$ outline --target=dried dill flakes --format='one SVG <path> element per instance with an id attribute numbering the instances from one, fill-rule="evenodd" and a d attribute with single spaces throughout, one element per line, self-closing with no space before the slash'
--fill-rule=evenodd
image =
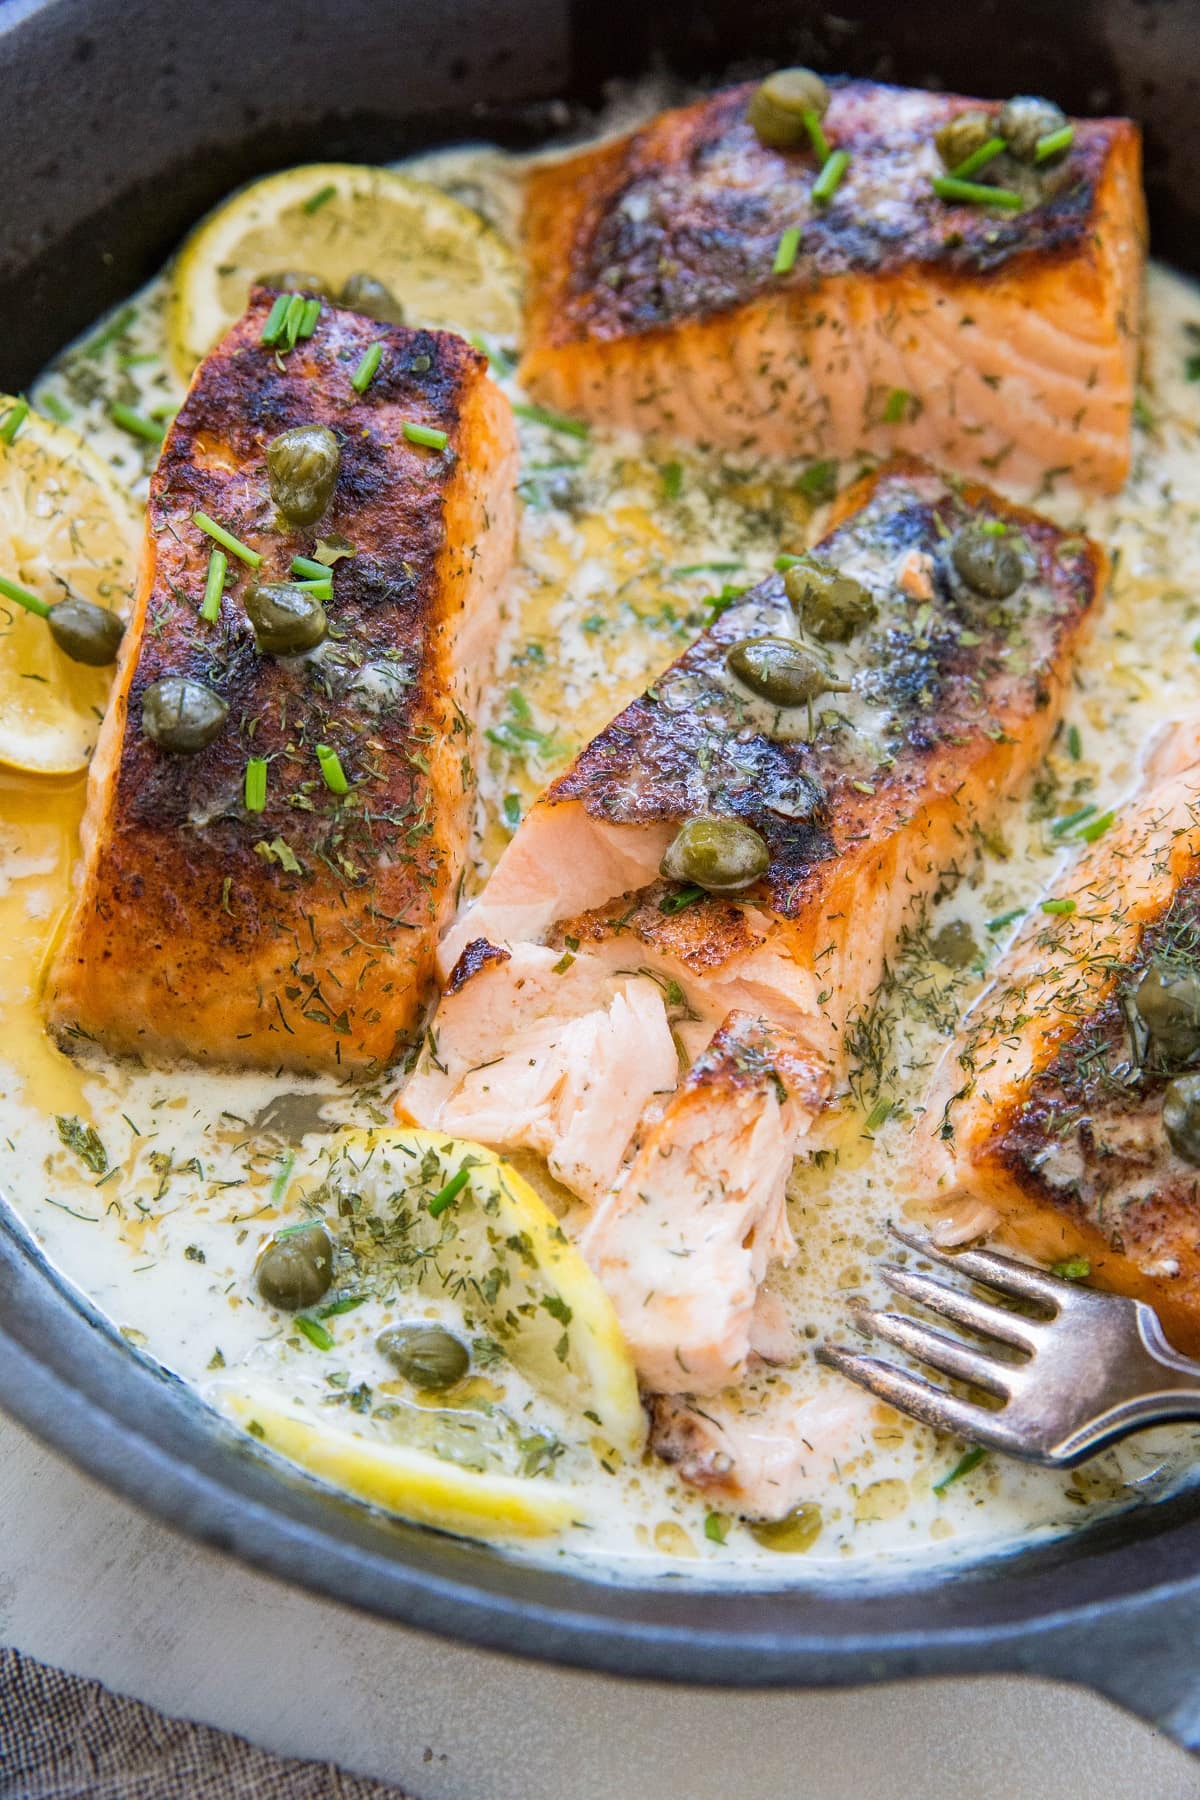
<path id="1" fill-rule="evenodd" d="M 206 1264 L 206 1254 L 202 1248 L 194 1244 L 188 1244 L 183 1251 L 185 1259 L 198 1264 Z"/>
<path id="2" fill-rule="evenodd" d="M 1084 1257 L 1073 1257 L 1050 1265 L 1050 1272 L 1059 1278 L 1071 1281 L 1082 1281 L 1087 1279 L 1091 1271 L 1090 1260 Z"/>
<path id="3" fill-rule="evenodd" d="M 285 839 L 278 836 L 269 841 L 261 840 L 254 845 L 254 851 L 266 861 L 280 865 L 286 872 L 299 875 L 304 873 L 303 866 Z"/>
<path id="4" fill-rule="evenodd" d="M 56 1115 L 56 1124 L 60 1141 L 78 1157 L 94 1174 L 103 1175 L 109 1169 L 109 1160 L 101 1138 L 93 1126 L 84 1124 L 77 1116 Z"/>
<path id="5" fill-rule="evenodd" d="M 519 1438 L 517 1447 L 520 1457 L 519 1473 L 528 1478 L 551 1473 L 555 1463 L 565 1454 L 565 1446 L 551 1434 L 538 1432 Z"/>
<path id="6" fill-rule="evenodd" d="M 730 1517 L 716 1512 L 707 1514 L 704 1524 L 704 1535 L 706 1539 L 722 1546 L 726 1543 L 731 1523 Z"/>

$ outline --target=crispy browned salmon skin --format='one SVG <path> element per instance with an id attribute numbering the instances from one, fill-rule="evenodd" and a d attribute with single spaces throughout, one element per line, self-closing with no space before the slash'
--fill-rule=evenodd
<path id="1" fill-rule="evenodd" d="M 1028 204 L 1020 213 L 939 199 L 930 181 L 944 172 L 933 141 L 940 125 L 982 102 L 857 80 L 833 81 L 824 127 L 831 148 L 850 152 L 846 174 L 827 206 L 813 204 L 818 167 L 811 149 L 781 152 L 760 144 L 746 117 L 752 86 L 737 86 L 657 117 L 628 135 L 536 168 L 529 178 L 525 231 L 529 278 L 523 382 L 539 400 L 590 419 L 731 449 L 823 457 L 907 450 L 968 474 L 1025 486 L 1067 469 L 1083 487 L 1114 491 L 1127 473 L 1145 235 L 1138 129 L 1126 119 L 1077 120 L 1067 158 L 1032 174 L 1011 163 L 997 178 L 1024 186 Z M 781 239 L 791 229 L 802 233 L 792 268 L 774 272 Z"/>
<path id="2" fill-rule="evenodd" d="M 198 369 L 152 479 L 141 580 L 113 698 L 91 769 L 77 900 L 48 978 L 48 1019 L 64 1045 L 93 1038 L 115 1053 L 306 1070 L 364 1070 L 387 1062 L 410 1031 L 427 996 L 438 936 L 450 915 L 465 849 L 472 778 L 470 717 L 512 548 L 515 439 L 510 409 L 477 353 L 453 335 L 386 327 L 325 305 L 312 336 L 280 356 L 260 342 L 274 296 L 257 290 L 244 317 Z M 249 583 L 286 581 L 293 557 L 313 558 L 319 539 L 342 538 L 353 550 L 334 564 L 329 638 L 306 656 L 260 655 L 244 606 Z M 268 491 L 266 447 L 281 430 L 313 422 L 333 429 L 341 467 L 329 511 L 308 530 L 291 529 L 277 516 Z M 188 676 L 212 688 L 230 708 L 217 739 L 194 755 L 170 754 L 142 731 L 143 696 L 154 681 Z M 230 576 L 215 625 L 199 618 L 212 542 L 192 518 L 200 509 L 263 559 L 255 572 L 230 555 Z M 265 805 L 246 809 L 247 759 L 268 762 Z M 372 344 L 382 349 L 378 369 L 361 395 L 351 380 Z M 409 441 L 405 425 L 446 433 L 445 450 Z M 317 745 L 335 751 L 345 780 L 328 782 Z"/>
<path id="3" fill-rule="evenodd" d="M 915 1151 L 912 1190 L 918 1205 L 939 1215 L 941 1233 L 950 1239 L 987 1232 L 1045 1264 L 1064 1264 L 1102 1287 L 1148 1300 L 1179 1347 L 1200 1352 L 1200 1165 L 1172 1145 L 1163 1120 L 1168 1083 L 1200 1065 L 1200 1010 L 1164 1038 L 1147 1027 L 1163 1012 L 1138 992 L 1150 971 L 1185 984 L 1183 996 L 1200 990 L 1200 766 L 1162 779 L 1066 872 L 1050 896 L 1051 912 L 1033 911 L 943 1060 Z"/>
<path id="4" fill-rule="evenodd" d="M 699 1054 L 732 1010 L 773 1021 L 837 1067 L 847 1019 L 875 990 L 890 942 L 921 900 L 967 867 L 987 818 L 1036 766 L 1057 719 L 1064 686 L 1103 574 L 1096 547 L 979 487 L 951 483 L 923 465 L 902 459 L 867 478 L 845 498 L 842 521 L 815 554 L 866 589 L 875 616 L 846 644 L 826 644 L 832 688 L 807 706 L 777 707 L 751 694 L 726 663 L 738 640 L 798 630 L 782 577 L 774 576 L 733 603 L 655 683 L 593 740 L 528 813 L 476 904 L 458 921 L 441 947 L 445 974 L 466 951 L 403 1104 L 422 1123 L 503 1143 L 528 1143 L 550 1156 L 565 1133 L 580 1146 L 569 1097 L 585 1084 L 600 1117 L 625 1122 L 664 1087 L 669 1026 L 685 1059 Z M 759 833 L 770 853 L 767 874 L 743 892 L 723 898 L 660 877 L 659 862 L 682 822 L 705 813 L 739 820 Z M 958 532 L 984 526 L 1020 558 L 1021 581 L 1005 599 L 987 599 L 965 586 L 953 561 Z M 583 1155 L 573 1153 L 567 1181 L 589 1197 Z"/>

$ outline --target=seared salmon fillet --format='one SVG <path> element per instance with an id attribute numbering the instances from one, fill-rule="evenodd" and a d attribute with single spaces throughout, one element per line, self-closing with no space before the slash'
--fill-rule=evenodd
<path id="1" fill-rule="evenodd" d="M 1019 212 L 945 202 L 930 185 L 943 171 L 933 139 L 954 115 L 987 103 L 858 80 L 834 80 L 823 130 L 832 149 L 850 153 L 847 171 L 828 205 L 813 204 L 818 167 L 812 150 L 780 151 L 763 146 L 746 118 L 753 85 L 738 86 L 658 116 L 628 135 L 537 167 L 529 177 L 524 229 L 529 275 L 523 383 L 539 401 L 592 420 L 735 450 L 821 457 L 908 450 L 961 472 L 1024 487 L 1067 470 L 1081 487 L 1115 491 L 1127 473 L 1146 232 L 1137 127 L 1125 118 L 1078 120 L 1066 160 L 1029 174 L 1014 165 L 1003 179 L 1024 183 L 1027 205 Z M 785 231 L 802 233 L 793 266 L 774 272 Z"/>
<path id="2" fill-rule="evenodd" d="M 1172 1085 L 1200 1063 L 1200 762 L 1200 739 L 1192 732 L 1192 766 L 1158 781 L 1058 882 L 1046 910 L 1031 913 L 939 1069 L 912 1162 L 915 1203 L 939 1215 L 939 1234 L 950 1240 L 984 1232 L 1045 1264 L 1080 1261 L 1095 1285 L 1151 1302 L 1175 1343 L 1192 1354 L 1200 1350 L 1200 1115 L 1195 1149 L 1168 1134 Z"/>
<path id="3" fill-rule="evenodd" d="M 631 1161 L 580 1237 L 580 1246 L 612 1298 L 643 1387 L 651 1392 L 712 1394 L 740 1380 L 748 1357 L 763 1341 L 755 1328 L 755 1311 L 769 1264 L 788 1261 L 797 1250 L 786 1213 L 786 1185 L 797 1149 L 828 1095 L 828 1073 L 816 1058 L 759 1019 L 734 1012 L 718 1031 L 656 1120 L 647 1121 Z"/>
<path id="4" fill-rule="evenodd" d="M 385 1064 L 407 1040 L 430 991 L 437 940 L 452 911 L 466 844 L 473 777 L 471 717 L 514 539 L 515 436 L 509 404 L 486 375 L 486 360 L 454 335 L 394 328 L 324 305 L 312 335 L 284 356 L 260 341 L 274 296 L 257 289 L 245 315 L 198 369 L 153 474 L 140 585 L 108 714 L 91 768 L 76 900 L 48 978 L 48 1019 L 63 1045 L 93 1038 L 115 1053 L 306 1070 L 366 1070 Z M 328 638 L 304 656 L 260 655 L 244 605 L 249 584 L 286 581 L 293 557 L 314 558 L 322 539 L 350 547 L 333 565 Z M 275 511 L 268 490 L 266 446 L 287 427 L 327 425 L 340 445 L 340 470 L 329 509 L 309 530 L 292 529 Z M 164 750 L 143 731 L 143 700 L 150 685 L 172 675 L 202 682 L 229 706 L 216 740 L 190 756 Z M 253 570 L 229 554 L 230 577 L 215 624 L 198 617 L 213 543 L 193 518 L 200 510 L 261 560 Z M 247 759 L 267 762 L 264 804 L 247 809 Z M 361 394 L 351 379 L 374 344 L 383 354 Z"/>
<path id="5" fill-rule="evenodd" d="M 965 869 L 989 815 L 1034 769 L 1055 726 L 1065 682 L 1102 579 L 1102 556 L 1092 545 L 980 488 L 951 483 L 920 464 L 901 460 L 865 479 L 846 499 L 843 520 L 813 554 L 866 589 L 875 615 L 850 642 L 826 645 L 832 676 L 845 685 L 807 705 L 777 708 L 747 692 L 726 664 L 733 644 L 766 633 L 796 638 L 796 620 L 778 575 L 737 599 L 652 686 L 581 752 L 526 816 L 477 901 L 450 931 L 440 953 L 454 989 L 435 1019 L 436 1055 L 424 1053 L 401 1104 L 419 1122 L 452 1132 L 469 1127 L 495 1144 L 529 1142 L 530 1115 L 514 1101 L 530 1051 L 519 946 L 559 951 L 535 992 L 539 1055 L 589 1007 L 601 981 L 640 981 L 687 1059 L 699 1055 L 731 1010 L 770 1020 L 838 1069 L 848 1017 L 870 999 L 894 935 L 918 904 Z M 760 834 L 770 856 L 766 875 L 741 893 L 723 898 L 661 878 L 658 864 L 682 822 L 706 813 L 739 819 Z M 960 530 L 986 528 L 1020 556 L 1021 582 L 1005 600 L 986 600 L 965 586 L 953 560 Z M 662 1089 L 661 1038 L 643 1037 L 643 1050 L 614 1063 L 614 1125 L 627 1119 L 629 1086 L 639 1082 L 646 1102 Z M 485 1121 L 477 1103 L 482 1082 L 501 1100 Z M 605 1082 L 598 1067 L 587 1071 L 603 1117 Z M 475 1028 L 487 988 L 488 1033 Z"/>

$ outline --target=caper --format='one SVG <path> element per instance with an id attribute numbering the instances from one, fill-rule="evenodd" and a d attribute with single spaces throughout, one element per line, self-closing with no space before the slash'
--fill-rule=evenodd
<path id="1" fill-rule="evenodd" d="M 315 1222 L 296 1229 L 286 1230 L 268 1240 L 259 1257 L 256 1274 L 259 1291 L 268 1303 L 282 1310 L 294 1312 L 316 1304 L 327 1292 L 333 1280 L 333 1241 L 325 1225 Z"/>
<path id="2" fill-rule="evenodd" d="M 935 135 L 935 145 L 943 165 L 950 171 L 956 169 L 994 136 L 998 134 L 989 116 L 981 111 L 972 110 L 959 113 L 942 125 Z"/>
<path id="3" fill-rule="evenodd" d="M 778 70 L 764 80 L 751 97 L 748 109 L 748 120 L 760 141 L 767 147 L 783 150 L 800 148 L 809 141 L 803 114 L 811 112 L 822 118 L 829 106 L 829 92 L 822 78 L 809 68 L 797 67 Z"/>
<path id="4" fill-rule="evenodd" d="M 943 925 L 930 942 L 930 948 L 935 958 L 948 967 L 958 969 L 968 967 L 978 956 L 978 947 L 970 925 L 964 920 L 953 920 Z"/>
<path id="5" fill-rule="evenodd" d="M 1068 122 L 1066 115 L 1057 105 L 1041 97 L 1022 95 L 1010 99 L 1000 112 L 997 122 L 997 133 L 1004 139 L 1010 154 L 1018 160 L 1027 164 L 1035 163 L 1039 140 L 1064 128 Z"/>
<path id="6" fill-rule="evenodd" d="M 788 597 L 804 629 L 823 641 L 845 643 L 875 617 L 876 605 L 870 591 L 856 579 L 846 576 L 810 557 L 805 557 L 785 572 L 784 583 Z"/>
<path id="7" fill-rule="evenodd" d="M 334 297 L 327 283 L 317 274 L 310 272 L 285 270 L 277 272 L 265 273 L 258 277 L 258 284 L 280 292 L 299 293 L 330 300 Z"/>
<path id="8" fill-rule="evenodd" d="M 142 727 L 144 734 L 165 750 L 178 754 L 194 754 L 213 742 L 222 730 L 228 714 L 228 705 L 220 696 L 202 683 L 187 677 L 169 676 L 156 681 L 146 688 L 142 700 Z"/>
<path id="9" fill-rule="evenodd" d="M 325 513 L 332 498 L 340 466 L 340 447 L 333 431 L 324 425 L 308 424 L 291 428 L 278 435 L 267 447 L 268 474 L 271 497 L 290 524 L 300 526 L 311 526 Z"/>
<path id="10" fill-rule="evenodd" d="M 732 893 L 747 887 L 767 871 L 770 860 L 768 846 L 758 832 L 735 818 L 702 816 L 686 821 L 668 848 L 660 865 L 660 873 L 670 880 L 697 886 L 717 894 Z"/>
<path id="11" fill-rule="evenodd" d="M 1167 1085 L 1163 1100 L 1163 1124 L 1169 1143 L 1180 1157 L 1191 1164 L 1200 1166 L 1200 1073 L 1175 1078 Z"/>
<path id="12" fill-rule="evenodd" d="M 359 272 L 350 275 L 342 287 L 341 304 L 379 322 L 396 325 L 404 324 L 404 313 L 400 303 L 387 285 L 369 273 Z"/>
<path id="13" fill-rule="evenodd" d="M 993 533 L 977 522 L 962 527 L 952 539 L 950 554 L 954 567 L 963 582 L 976 593 L 989 598 L 1004 599 L 1011 595 L 1021 583 L 1026 572 L 1018 544 L 1006 533 Z"/>
<path id="14" fill-rule="evenodd" d="M 1181 1069 L 1200 1052 L 1200 973 L 1153 962 L 1142 976 L 1134 995 L 1134 1005 L 1147 1030 L 1149 1056 L 1159 1068 Z"/>
<path id="15" fill-rule="evenodd" d="M 102 667 L 115 662 L 124 633 L 124 625 L 113 612 L 95 603 L 79 598 L 71 597 L 52 606 L 47 616 L 47 623 L 56 644 L 72 660 L 91 666 Z"/>
<path id="16" fill-rule="evenodd" d="M 263 653 L 276 656 L 298 655 L 317 647 L 327 635 L 328 620 L 323 604 L 314 594 L 293 583 L 258 584 L 248 592 L 245 602 L 246 613 L 254 629 L 257 648 Z"/>
<path id="17" fill-rule="evenodd" d="M 424 1390 L 442 1390 L 460 1381 L 470 1368 L 470 1356 L 467 1347 L 451 1332 L 434 1325 L 414 1324 L 396 1326 L 382 1331 L 376 1340 L 377 1348 L 407 1381 Z"/>
<path id="18" fill-rule="evenodd" d="M 727 651 L 726 663 L 731 673 L 755 694 L 780 707 L 802 705 L 826 692 L 847 691 L 849 684 L 835 680 L 824 657 L 808 647 L 791 639 L 768 635 L 740 640 Z"/>
<path id="19" fill-rule="evenodd" d="M 810 1549 L 820 1535 L 823 1523 L 820 1505 L 812 1502 L 803 1502 L 779 1520 L 750 1522 L 749 1532 L 761 1546 L 779 1553 L 802 1553 Z"/>

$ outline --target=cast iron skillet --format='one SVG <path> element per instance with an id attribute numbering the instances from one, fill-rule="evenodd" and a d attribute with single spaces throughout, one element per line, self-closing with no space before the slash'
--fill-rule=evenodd
<path id="1" fill-rule="evenodd" d="M 1149 186 L 1158 252 L 1186 267 L 1196 261 L 1200 119 L 1191 72 L 1200 67 L 1200 9 L 1187 0 L 1093 0 L 1075 5 L 839 1 L 836 18 L 813 6 L 762 0 L 689 0 L 658 9 L 641 0 L 392 0 L 209 0 L 203 8 L 166 0 L 7 0 L 0 8 L 0 385 L 17 390 L 56 348 L 149 275 L 203 209 L 251 174 L 314 156 L 391 157 L 423 144 L 482 136 L 532 143 L 568 122 L 568 107 L 597 102 L 608 77 L 659 67 L 686 78 L 713 78 L 793 61 L 989 95 L 1044 90 L 1075 112 L 1129 111 L 1147 125 Z M 1087 1683 L 1194 1747 L 1200 1746 L 1200 1500 L 1184 1495 L 1039 1548 L 948 1573 L 754 1594 L 602 1585 L 561 1569 L 532 1569 L 471 1544 L 381 1519 L 287 1474 L 205 1411 L 186 1386 L 134 1352 L 46 1262 L 13 1216 L 0 1220 L 0 1397 L 9 1411 L 88 1470 L 184 1531 L 293 1581 L 400 1621 L 498 1649 L 621 1674 L 733 1686 L 846 1684 L 916 1675 L 1018 1670 Z"/>

